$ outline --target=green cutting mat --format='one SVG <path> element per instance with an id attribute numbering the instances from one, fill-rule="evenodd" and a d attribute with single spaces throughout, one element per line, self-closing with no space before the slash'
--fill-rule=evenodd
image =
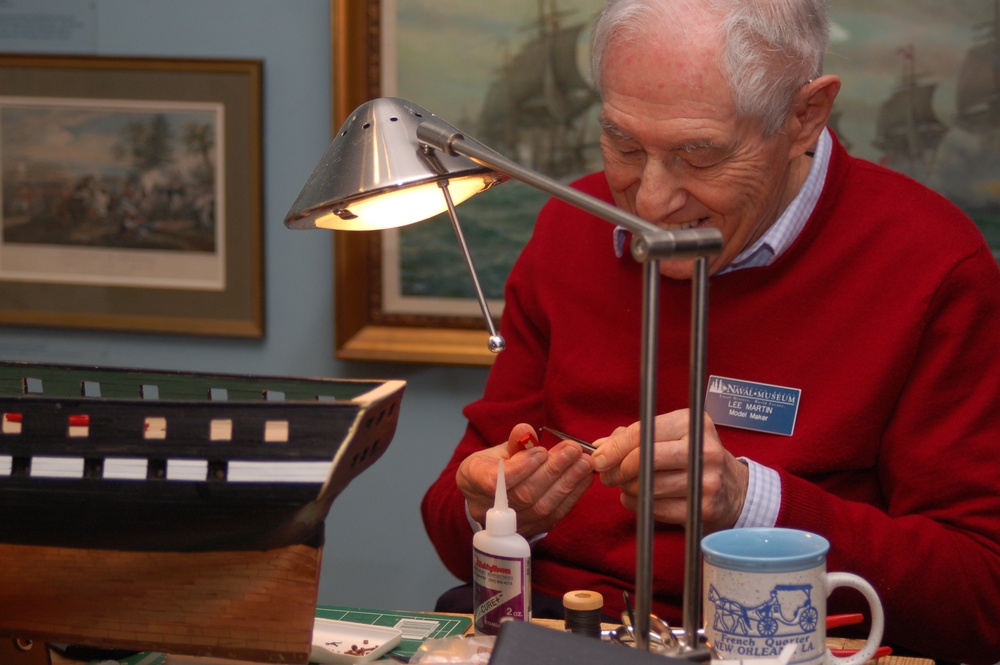
<path id="1" fill-rule="evenodd" d="M 394 628 L 402 631 L 401 643 L 389 654 L 395 659 L 408 661 L 425 640 L 465 634 L 473 620 L 469 617 L 441 614 L 391 611 L 339 606 L 317 606 L 316 617 L 321 618 Z"/>
<path id="2" fill-rule="evenodd" d="M 391 611 L 337 606 L 317 606 L 316 617 L 363 624 L 397 628 L 403 632 L 400 644 L 389 653 L 393 659 L 407 662 L 416 652 L 425 640 L 465 634 L 472 622 L 470 617 L 441 614 Z M 92 660 L 89 665 L 102 665 L 109 662 L 116 662 L 122 665 L 166 665 L 166 655 L 158 652 L 142 652 L 120 661 Z"/>

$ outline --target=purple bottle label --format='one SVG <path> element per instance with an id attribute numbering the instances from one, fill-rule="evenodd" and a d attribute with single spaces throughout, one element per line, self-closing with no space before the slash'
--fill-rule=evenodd
<path id="1" fill-rule="evenodd" d="M 530 559 L 515 558 L 491 555 L 474 548 L 473 553 L 473 594 L 475 629 L 478 634 L 494 635 L 499 632 L 501 622 L 507 620 L 529 621 L 531 617 L 530 597 Z"/>

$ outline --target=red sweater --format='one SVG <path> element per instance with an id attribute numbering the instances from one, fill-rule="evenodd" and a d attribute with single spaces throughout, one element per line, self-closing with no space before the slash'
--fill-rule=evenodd
<path id="1" fill-rule="evenodd" d="M 781 473 L 782 497 L 778 525 L 824 534 L 832 543 L 828 569 L 858 573 L 876 586 L 886 610 L 886 642 L 940 659 L 976 664 L 1000 660 L 1000 269 L 976 226 L 951 203 L 901 175 L 854 158 L 836 144 L 822 196 L 798 239 L 775 264 L 713 277 L 710 281 L 707 374 L 802 389 L 793 437 L 719 427 L 723 443 L 735 456 L 746 456 Z M 423 499 L 425 528 L 447 568 L 461 580 L 470 580 L 472 534 L 454 475 L 461 460 L 472 452 L 504 442 L 515 423 L 543 424 L 591 440 L 638 420 L 642 267 L 629 256 L 618 260 L 612 252 L 612 225 L 555 200 L 542 210 L 533 235 L 509 276 L 501 328 L 508 344 L 490 373 L 484 396 L 464 409 L 470 424 L 451 461 Z M 622 610 L 621 589 L 633 590 L 635 575 L 635 519 L 619 502 L 619 493 L 596 481 L 572 511 L 533 550 L 533 590 L 557 597 L 576 587 L 602 592 L 609 614 Z M 687 407 L 691 284 L 663 279 L 658 413 Z M 683 529 L 658 524 L 654 552 L 654 612 L 679 625 L 683 580 Z M 839 590 L 831 600 L 830 613 L 867 610 L 858 594 Z M 575 186 L 606 201 L 611 200 L 604 176 L 594 173 Z"/>

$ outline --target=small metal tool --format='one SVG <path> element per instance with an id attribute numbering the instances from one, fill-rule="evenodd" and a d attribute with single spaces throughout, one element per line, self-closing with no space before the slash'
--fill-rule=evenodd
<path id="1" fill-rule="evenodd" d="M 655 615 L 650 614 L 649 651 L 666 655 L 681 655 L 684 650 L 668 623 Z M 622 625 L 608 632 L 608 639 L 619 644 L 632 647 L 636 646 L 636 637 L 635 616 L 630 596 L 627 591 L 623 591 L 623 596 L 625 607 L 621 614 Z"/>
<path id="2" fill-rule="evenodd" d="M 586 451 L 593 452 L 597 450 L 597 447 L 592 444 L 577 437 L 572 436 L 543 425 L 540 429 L 548 432 L 562 439 L 571 440 L 581 445 Z"/>

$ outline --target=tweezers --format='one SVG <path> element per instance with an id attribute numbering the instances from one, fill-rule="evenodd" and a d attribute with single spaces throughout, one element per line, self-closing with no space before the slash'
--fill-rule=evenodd
<path id="1" fill-rule="evenodd" d="M 548 432 L 562 439 L 574 441 L 582 446 L 587 451 L 592 453 L 597 450 L 597 447 L 592 444 L 577 437 L 572 436 L 543 425 L 540 429 Z"/>

